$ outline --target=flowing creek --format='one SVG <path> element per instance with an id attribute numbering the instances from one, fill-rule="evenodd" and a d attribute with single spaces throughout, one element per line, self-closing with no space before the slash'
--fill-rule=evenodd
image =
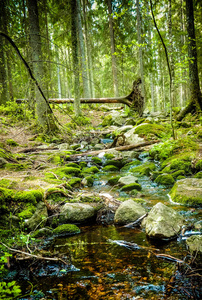
<path id="1" fill-rule="evenodd" d="M 167 242 L 158 242 L 148 239 L 143 231 L 139 228 L 133 229 L 111 225 L 105 226 L 92 224 L 87 226 L 80 226 L 81 233 L 77 235 L 55 239 L 50 245 L 50 251 L 55 251 L 56 253 L 71 254 L 72 268 L 60 270 L 53 263 L 51 266 L 39 269 L 37 276 L 34 276 L 28 280 L 24 274 L 19 275 L 18 280 L 18 284 L 22 287 L 25 294 L 30 291 L 30 281 L 36 296 L 25 296 L 20 300 L 33 299 L 54 299 L 58 300 L 67 299 L 165 299 L 166 285 L 175 271 L 176 263 L 156 257 L 154 253 L 163 253 L 183 260 L 188 254 L 184 241 L 177 239 Z M 169 190 L 152 182 L 147 176 L 139 177 L 138 181 L 142 187 L 141 195 L 145 202 L 148 209 L 160 201 L 169 206 L 175 209 L 180 213 L 188 220 L 192 222 L 197 220 L 199 216 L 199 211 L 172 203 L 169 199 L 168 194 Z M 106 184 L 109 178 L 118 174 L 118 172 L 114 173 L 104 173 L 96 180 L 94 185 L 90 190 L 101 193 L 108 193 L 115 198 L 121 197 L 131 198 L 126 194 L 117 192 L 110 186 Z M 178 286 L 170 299 L 187 299 L 183 292 L 183 287 Z M 123 241 L 136 243 L 137 247 L 133 249 L 112 241 Z M 144 162 L 148 158 L 140 154 L 140 159 Z M 47 268 L 49 268 L 48 273 L 47 277 Z"/>

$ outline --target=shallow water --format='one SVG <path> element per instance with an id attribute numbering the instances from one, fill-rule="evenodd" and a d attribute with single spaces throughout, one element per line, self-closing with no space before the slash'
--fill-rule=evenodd
<path id="1" fill-rule="evenodd" d="M 129 229 L 124 227 L 93 225 L 80 227 L 82 233 L 74 236 L 55 239 L 48 249 L 57 254 L 61 253 L 67 256 L 71 253 L 71 268 L 66 268 L 62 269 L 53 264 L 48 267 L 44 267 L 39 268 L 38 273 L 28 278 L 21 276 L 19 282 L 25 294 L 30 292 L 31 286 L 36 296 L 23 297 L 19 299 L 54 299 L 56 300 L 71 299 L 164 299 L 168 282 L 175 271 L 176 263 L 161 258 L 157 258 L 155 254 L 167 254 L 183 260 L 188 254 L 184 240 L 173 240 L 169 242 L 156 242 L 147 238 L 144 232 L 138 228 L 134 229 Z M 171 202 L 168 196 L 169 188 L 161 187 L 151 181 L 147 176 L 139 177 L 139 182 L 142 186 L 142 191 L 138 196 L 145 200 L 145 206 L 149 209 L 154 205 L 160 201 L 174 208 L 188 220 L 193 222 L 197 220 L 200 211 L 184 207 Z M 125 193 L 121 193 L 107 184 L 109 177 L 117 175 L 119 173 L 104 173 L 99 175 L 93 187 L 84 190 L 92 190 L 98 192 L 106 192 L 115 197 L 131 198 Z M 177 286 L 170 299 L 189 299 L 184 292 L 184 289 Z M 132 250 L 119 241 L 131 242 L 137 244 Z M 148 158 L 142 157 L 143 162 Z"/>

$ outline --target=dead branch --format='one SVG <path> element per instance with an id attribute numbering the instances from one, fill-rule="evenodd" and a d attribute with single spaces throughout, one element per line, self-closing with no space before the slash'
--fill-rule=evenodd
<path id="1" fill-rule="evenodd" d="M 111 150 L 122 151 L 126 151 L 131 150 L 137 148 L 143 147 L 149 145 L 154 144 L 160 142 L 157 140 L 153 140 L 155 141 L 147 141 L 137 144 L 122 146 L 109 149 L 105 149 L 101 150 L 88 152 L 84 152 L 77 154 L 70 155 L 70 159 L 76 157 L 80 156 L 93 155 L 97 155 L 103 152 L 110 152 Z"/>
<path id="2" fill-rule="evenodd" d="M 146 214 L 145 214 L 139 218 L 134 222 L 124 225 L 123 227 L 130 228 L 137 226 L 148 214 L 147 212 Z"/>
<path id="3" fill-rule="evenodd" d="M 5 244 L 1 242 L 0 243 L 9 250 L 15 253 L 19 253 L 20 254 L 25 255 L 25 258 L 22 259 L 27 259 L 29 257 L 35 258 L 39 260 L 52 261 L 54 261 L 59 262 L 59 261 L 67 265 L 67 264 L 69 264 L 60 258 L 44 257 L 39 255 L 35 255 L 30 253 L 15 249 L 11 248 Z"/>
<path id="4" fill-rule="evenodd" d="M 177 263 L 184 263 L 182 264 L 186 263 L 184 261 L 170 255 L 164 254 L 155 254 L 154 252 L 154 254 L 157 258 L 161 258 L 165 259 L 170 260 Z"/>

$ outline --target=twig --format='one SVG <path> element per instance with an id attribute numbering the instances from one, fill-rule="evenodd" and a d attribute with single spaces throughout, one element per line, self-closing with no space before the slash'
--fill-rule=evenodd
<path id="1" fill-rule="evenodd" d="M 60 258 L 56 258 L 46 257 L 36 255 L 29 253 L 19 250 L 11 248 L 5 244 L 1 242 L 0 242 L 3 246 L 10 250 L 10 251 L 15 252 L 17 253 L 27 255 L 25 256 L 36 258 L 40 260 L 53 261 L 61 261 L 63 263 L 67 265 L 68 263 L 66 262 Z"/>
<path id="2" fill-rule="evenodd" d="M 147 217 L 148 213 L 145 214 L 139 218 L 134 222 L 124 225 L 123 227 L 131 228 L 131 227 L 135 226 L 146 217 Z"/>

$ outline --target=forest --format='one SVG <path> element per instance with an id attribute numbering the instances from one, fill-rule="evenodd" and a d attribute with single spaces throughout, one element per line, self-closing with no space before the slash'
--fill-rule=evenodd
<path id="1" fill-rule="evenodd" d="M 1 0 L 0 9 L 0 299 L 34 300 L 93 299 L 164 299 L 177 300 L 202 298 L 201 276 L 202 236 L 202 101 L 202 2 L 198 0 L 56 0 Z"/>

